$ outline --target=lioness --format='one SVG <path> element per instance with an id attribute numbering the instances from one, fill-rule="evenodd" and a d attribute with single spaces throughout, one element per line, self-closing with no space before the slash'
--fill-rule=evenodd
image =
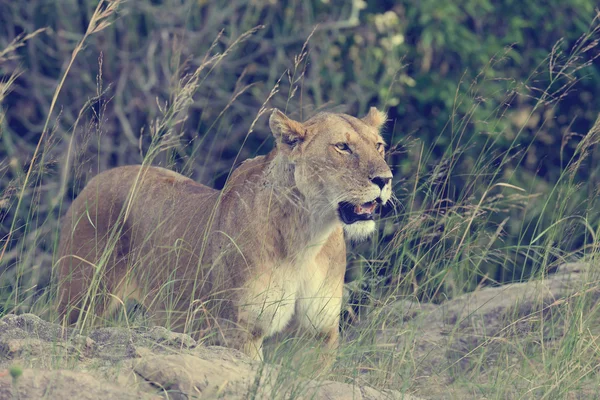
<path id="1" fill-rule="evenodd" d="M 386 118 L 384 113 L 372 108 L 362 120 L 345 114 L 321 113 L 303 123 L 292 120 L 275 108 L 268 122 L 277 144 L 269 154 L 247 160 L 231 174 L 222 192 L 203 186 L 186 177 L 162 168 L 145 166 L 128 166 L 112 169 L 94 177 L 74 201 L 63 221 L 59 247 L 59 312 L 68 323 L 115 311 L 131 298 L 141 303 L 157 324 L 211 338 L 217 343 L 236 348 L 255 358 L 262 357 L 262 339 L 283 330 L 295 315 L 299 326 L 305 328 L 324 341 L 327 349 L 335 350 L 337 343 L 346 259 L 344 232 L 350 239 L 362 239 L 374 231 L 373 213 L 378 203 L 384 204 L 390 199 L 392 174 L 384 158 L 384 142 L 379 132 Z"/>

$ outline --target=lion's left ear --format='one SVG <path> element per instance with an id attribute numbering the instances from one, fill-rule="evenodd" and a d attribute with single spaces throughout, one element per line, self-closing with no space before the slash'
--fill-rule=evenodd
<path id="1" fill-rule="evenodd" d="M 302 123 L 293 120 L 289 118 L 279 110 L 275 108 L 270 116 L 269 123 L 270 128 L 278 144 L 283 144 L 293 148 L 299 143 L 304 140 L 306 131 Z"/>
<path id="2" fill-rule="evenodd" d="M 361 119 L 366 124 L 380 130 L 387 120 L 387 114 L 384 112 L 379 110 L 375 107 L 371 107 L 367 115 Z"/>

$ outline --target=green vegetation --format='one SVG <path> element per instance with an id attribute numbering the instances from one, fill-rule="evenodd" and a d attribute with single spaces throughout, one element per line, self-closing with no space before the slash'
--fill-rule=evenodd
<path id="1" fill-rule="evenodd" d="M 390 119 L 386 132 L 390 165 L 395 173 L 395 206 L 383 210 L 379 234 L 368 242 L 352 246 L 348 272 L 349 304 L 345 312 L 347 325 L 371 312 L 378 305 L 405 298 L 438 303 L 481 287 L 540 278 L 567 261 L 596 258 L 600 225 L 598 146 L 600 142 L 600 18 L 593 0 L 526 2 L 511 0 L 414 1 L 348 2 L 341 6 L 332 1 L 230 2 L 148 0 L 134 2 L 60 1 L 0 2 L 0 315 L 27 310 L 52 319 L 53 289 L 51 277 L 60 217 L 89 178 L 113 166 L 145 162 L 172 168 L 205 183 L 221 188 L 229 171 L 242 160 L 272 148 L 264 112 L 274 106 L 301 120 L 322 109 L 362 114 L 372 105 L 387 109 Z M 596 285 L 584 290 L 551 318 L 533 322 L 532 339 L 526 342 L 498 341 L 493 363 L 483 350 L 466 374 L 457 373 L 454 383 L 476 397 L 534 397 L 561 398 L 598 378 L 598 330 Z M 340 379 L 357 379 L 349 359 L 359 353 L 368 361 L 371 383 L 409 391 L 420 390 L 418 379 L 412 375 L 411 352 L 371 357 L 368 341 L 389 316 L 376 317 L 340 356 Z M 516 355 L 525 361 L 511 369 L 501 361 Z M 568 329 L 552 333 L 553 345 L 544 342 L 554 323 Z M 511 387 L 518 374 L 520 389 Z"/>
<path id="2" fill-rule="evenodd" d="M 22 369 L 18 366 L 14 366 L 9 369 L 9 372 L 13 380 L 16 382 L 16 381 L 22 374 Z"/>

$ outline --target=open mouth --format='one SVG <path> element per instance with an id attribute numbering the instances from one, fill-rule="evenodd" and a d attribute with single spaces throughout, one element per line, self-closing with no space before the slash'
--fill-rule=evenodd
<path id="1" fill-rule="evenodd" d="M 352 204 L 348 202 L 339 202 L 338 212 L 342 222 L 348 225 L 354 223 L 358 221 L 373 220 L 373 213 L 377 206 L 377 201 L 373 201 L 358 205 Z"/>

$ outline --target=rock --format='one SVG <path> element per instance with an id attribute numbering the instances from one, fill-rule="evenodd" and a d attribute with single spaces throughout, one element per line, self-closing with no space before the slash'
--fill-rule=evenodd
<path id="1" fill-rule="evenodd" d="M 32 314 L 27 314 L 17 315 L 9 314 L 2 318 L 0 322 L 0 333 L 4 338 L 8 335 L 12 335 L 19 338 L 34 337 L 46 342 L 50 342 L 54 341 L 58 338 L 66 338 L 73 335 L 74 331 L 69 328 L 63 328 L 57 324 L 53 324 L 43 320 L 37 316 Z"/>
<path id="2" fill-rule="evenodd" d="M 149 329 L 101 328 L 92 330 L 88 336 L 80 335 L 74 330 L 62 328 L 30 314 L 8 315 L 0 320 L 0 368 L 6 368 L 16 362 L 26 366 L 15 387 L 8 373 L 0 374 L 0 399 L 13 399 L 17 389 L 19 399 L 55 398 L 104 399 L 167 398 L 171 399 L 208 398 L 245 399 L 253 396 L 257 398 L 340 399 L 415 399 L 396 391 L 382 391 L 368 387 L 333 381 L 310 379 L 299 375 L 299 371 L 250 360 L 247 356 L 237 350 L 214 346 L 200 346 L 188 335 L 171 332 L 158 326 Z"/>
<path id="3" fill-rule="evenodd" d="M 25 314 L 21 315 L 8 315 L 0 319 L 0 367 L 4 366 L 2 361 L 22 357 L 32 357 L 37 358 L 45 355 L 61 353 L 65 354 L 78 355 L 90 354 L 93 350 L 93 343 L 83 336 L 70 329 L 63 329 L 58 325 L 47 322 L 32 314 Z"/>
<path id="4" fill-rule="evenodd" d="M 187 354 L 182 355 L 152 356 L 142 358 L 139 362 L 135 364 L 134 371 L 150 383 L 161 388 L 171 396 L 178 396 L 184 398 L 188 396 L 194 396 L 210 398 L 220 396 L 231 399 L 243 397 L 247 394 L 253 380 L 252 370 L 247 366 L 220 359 L 208 360 Z"/>
<path id="5" fill-rule="evenodd" d="M 42 370 L 25 369 L 20 377 L 13 383 L 11 376 L 7 373 L 0 377 L 0 400 L 9 400 L 18 399 L 22 400 L 57 399 L 98 400 L 103 399 L 121 400 L 160 398 L 154 395 L 142 393 L 98 379 L 87 373 L 64 370 L 56 370 L 52 371 Z"/>
<path id="6" fill-rule="evenodd" d="M 102 359 L 114 362 L 129 358 L 132 358 L 136 356 L 135 346 L 134 342 L 136 337 L 134 332 L 132 330 L 124 328 L 102 328 L 94 330 L 90 333 L 89 338 L 93 340 L 96 344 L 97 350 L 95 356 Z"/>
<path id="7" fill-rule="evenodd" d="M 328 399 L 333 400 L 354 399 L 358 400 L 401 399 L 411 400 L 417 398 L 394 391 L 380 391 L 367 387 L 362 387 L 334 381 L 318 381 L 302 379 L 298 376 L 296 371 L 291 371 L 265 364 L 242 362 L 234 357 L 221 357 L 229 350 L 223 348 L 213 349 L 209 348 L 204 351 L 202 357 L 190 355 L 174 355 L 145 357 L 135 364 L 134 369 L 136 373 L 152 384 L 161 388 L 170 398 L 185 399 L 194 397 L 205 398 L 224 398 L 233 400 L 238 399 L 256 398 L 283 399 L 289 398 L 302 399 Z"/>
<path id="8" fill-rule="evenodd" d="M 577 293 L 586 292 L 590 295 L 589 300 L 597 301 L 600 297 L 600 289 L 594 281 L 587 283 L 587 275 L 590 270 L 589 264 L 581 263 L 565 264 L 559 269 L 561 273 L 547 276 L 542 279 L 481 289 L 444 303 L 426 317 L 423 325 L 425 330 L 433 333 L 428 336 L 430 347 L 437 341 L 436 348 L 445 348 L 445 355 L 450 363 L 455 363 L 459 359 L 462 366 L 468 365 L 469 358 L 478 356 L 476 349 L 486 346 L 494 346 L 497 339 L 504 340 L 510 337 L 525 338 L 536 326 L 537 321 L 553 319 L 553 323 L 549 324 L 557 335 L 564 326 L 557 318 L 559 308 L 567 304 L 567 299 Z M 551 338 L 545 333 L 545 338 Z"/>
<path id="9" fill-rule="evenodd" d="M 192 348 L 197 345 L 196 341 L 190 336 L 186 334 L 173 332 L 166 329 L 166 328 L 158 326 L 154 326 L 149 329 L 149 331 L 141 336 L 145 337 L 158 343 L 166 344 L 166 345 L 184 348 Z"/>
<path id="10" fill-rule="evenodd" d="M 532 340 L 532 347 L 542 337 L 545 341 L 560 335 L 564 325 L 560 319 L 570 299 L 586 292 L 587 301 L 596 302 L 600 299 L 600 290 L 595 279 L 590 279 L 590 264 L 580 262 L 561 266 L 556 274 L 549 275 L 540 279 L 494 287 L 486 287 L 447 301 L 439 305 L 428 305 L 416 308 L 412 302 L 402 301 L 392 302 L 378 309 L 373 309 L 368 317 L 352 328 L 347 336 L 351 340 L 362 341 L 385 351 L 370 353 L 371 363 L 394 350 L 399 353 L 409 348 L 411 361 L 414 365 L 413 376 L 435 376 L 442 381 L 451 382 L 453 370 L 467 371 L 473 365 L 482 365 L 481 362 L 470 362 L 483 356 L 487 364 L 494 363 L 495 349 L 510 339 L 524 346 L 527 340 Z M 549 320 L 553 322 L 545 324 L 553 331 L 539 334 L 540 322 Z M 363 333 L 371 329 L 375 334 L 365 338 Z M 536 330 L 536 339 L 529 339 L 530 333 Z M 405 323 L 409 318 L 411 325 L 408 329 Z"/>

